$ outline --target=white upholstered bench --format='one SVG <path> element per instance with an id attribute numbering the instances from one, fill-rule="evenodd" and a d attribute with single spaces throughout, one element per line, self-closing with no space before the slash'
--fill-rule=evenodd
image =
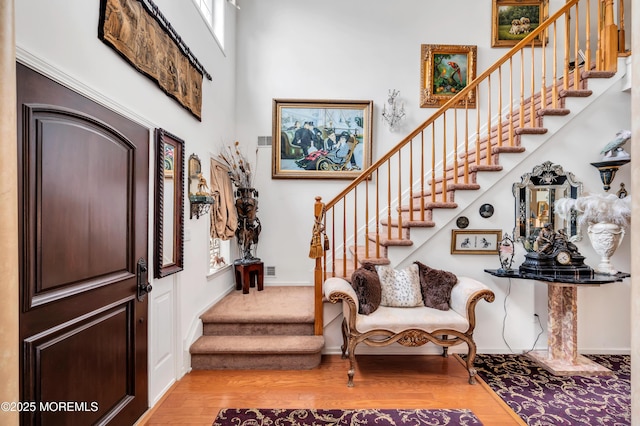
<path id="1" fill-rule="evenodd" d="M 470 384 L 476 384 L 474 363 L 476 352 L 476 345 L 473 339 L 473 333 L 475 326 L 475 307 L 478 301 L 482 299 L 492 303 L 495 298 L 494 293 L 483 283 L 468 277 L 458 277 L 458 281 L 451 291 L 450 305 L 451 309 L 445 311 L 424 306 L 414 307 L 394 307 L 380 306 L 373 313 L 366 315 L 358 313 L 358 299 L 355 291 L 349 282 L 341 278 L 329 278 L 324 282 L 323 289 L 325 298 L 334 304 L 342 300 L 343 316 L 342 332 L 343 336 L 342 357 L 348 357 L 350 362 L 348 373 L 348 386 L 352 388 L 355 371 L 355 347 L 361 343 L 377 347 L 387 346 L 397 342 L 403 346 L 416 347 L 431 342 L 443 347 L 443 356 L 447 356 L 448 347 L 464 343 L 468 346 L 466 361 Z"/>

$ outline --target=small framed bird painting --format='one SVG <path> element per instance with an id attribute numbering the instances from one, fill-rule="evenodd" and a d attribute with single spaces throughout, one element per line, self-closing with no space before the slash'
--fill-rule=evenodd
<path id="1" fill-rule="evenodd" d="M 423 44 L 421 48 L 421 83 L 420 104 L 421 108 L 430 107 L 438 108 L 465 89 L 469 82 L 476 78 L 477 46 L 467 45 L 445 45 Z M 476 90 L 472 89 L 460 98 L 457 104 L 460 107 L 476 108 Z"/>

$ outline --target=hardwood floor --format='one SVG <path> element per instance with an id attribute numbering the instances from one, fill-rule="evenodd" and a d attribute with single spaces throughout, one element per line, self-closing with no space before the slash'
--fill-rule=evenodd
<path id="1" fill-rule="evenodd" d="M 503 402 L 480 381 L 475 385 L 468 385 L 468 373 L 457 356 L 400 356 L 358 355 L 353 389 L 346 386 L 348 362 L 337 355 L 323 356 L 321 367 L 311 370 L 293 371 L 271 370 L 234 370 L 192 371 L 176 383 L 159 404 L 154 407 L 139 421 L 138 425 L 204 425 L 211 426 L 220 408 L 342 408 L 346 409 L 369 408 L 464 408 L 472 410 L 485 426 L 525 425 Z"/>

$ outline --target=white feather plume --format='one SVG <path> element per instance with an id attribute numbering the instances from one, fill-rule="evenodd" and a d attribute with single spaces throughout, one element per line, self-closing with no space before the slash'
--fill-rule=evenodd
<path id="1" fill-rule="evenodd" d="M 631 218 L 631 197 L 620 198 L 613 194 L 586 194 L 576 199 L 568 198 L 562 198 L 555 201 L 554 206 L 555 213 L 566 220 L 570 220 L 573 210 L 577 215 L 577 221 L 580 226 L 598 223 L 613 223 L 627 229 L 630 224 Z"/>

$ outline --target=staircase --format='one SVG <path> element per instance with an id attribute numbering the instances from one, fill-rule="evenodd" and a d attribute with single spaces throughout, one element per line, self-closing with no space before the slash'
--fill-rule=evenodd
<path id="1" fill-rule="evenodd" d="M 593 81 L 615 80 L 618 58 L 617 28 L 614 22 L 612 1 L 569 0 L 562 7 L 440 108 L 434 114 L 367 169 L 327 204 L 317 197 L 314 212 L 316 220 L 312 241 L 321 242 L 325 235 L 330 242 L 327 248 L 312 247 L 310 252 L 316 254 L 315 285 L 315 334 L 323 333 L 322 282 L 331 275 L 349 279 L 351 272 L 365 262 L 379 264 L 399 264 L 414 250 L 427 242 L 436 226 L 435 211 L 440 228 L 453 219 L 459 206 L 465 207 L 480 195 L 498 181 L 503 171 L 501 155 L 526 157 L 540 145 L 550 140 L 569 114 L 577 115 L 594 94 Z M 573 65 L 581 52 L 585 52 L 585 64 Z M 536 46 L 535 39 L 543 39 L 542 46 Z M 546 122 L 549 117 L 553 118 L 549 127 Z"/>
<path id="2" fill-rule="evenodd" d="M 565 124 L 585 108 L 586 102 L 572 108 L 567 107 L 570 99 L 583 99 L 593 97 L 595 92 L 589 88 L 589 83 L 595 80 L 612 79 L 616 76 L 616 72 L 608 71 L 596 71 L 592 69 L 588 71 L 580 71 L 579 83 L 575 84 L 574 72 L 569 73 L 566 86 L 571 90 L 565 90 L 564 78 L 559 78 L 555 88 L 547 87 L 544 96 L 539 92 L 524 101 L 527 106 L 523 114 L 519 108 L 506 115 L 505 121 L 493 125 L 477 146 L 457 155 L 461 159 L 466 159 L 446 168 L 444 175 L 427 181 L 427 189 L 412 194 L 410 201 L 397 207 L 400 217 L 387 216 L 380 218 L 378 231 L 367 233 L 365 243 L 358 245 L 350 245 L 348 249 L 349 261 L 345 262 L 338 258 L 334 265 L 333 275 L 349 279 L 352 272 L 363 262 L 378 264 L 396 264 L 404 259 L 397 256 L 393 259 L 393 247 L 420 246 L 423 242 L 413 236 L 411 231 L 420 228 L 436 228 L 436 223 L 433 219 L 434 210 L 447 209 L 452 210 L 451 217 L 456 215 L 455 211 L 459 206 L 456 200 L 456 194 L 467 191 L 479 191 L 488 189 L 478 184 L 478 176 L 489 173 L 497 174 L 493 181 L 498 180 L 503 167 L 500 163 L 501 154 L 520 154 L 520 162 L 530 153 L 521 142 L 523 137 L 528 137 L 531 145 L 538 147 L 551 136 L 544 124 L 545 117 L 562 117 L 573 115 L 564 119 Z M 615 82 L 602 85 L 596 92 L 596 98 Z M 553 102 L 552 93 L 557 93 L 558 99 L 556 108 L 549 107 Z M 478 196 L 466 197 L 466 205 Z M 466 172 L 468 176 L 466 183 L 460 183 Z M 503 142 L 508 140 L 512 133 L 510 145 L 504 145 Z M 433 201 L 434 194 L 437 199 L 446 201 Z M 352 259 L 360 259 L 355 264 Z"/>
<path id="3" fill-rule="evenodd" d="M 547 88 L 544 103 L 541 93 L 537 93 L 532 99 L 525 99 L 525 104 L 534 106 L 526 109 L 523 121 L 520 123 L 520 111 L 516 110 L 507 116 L 508 122 L 492 126 L 488 135 L 479 141 L 479 151 L 475 148 L 458 155 L 461 159 L 468 155 L 469 163 L 484 162 L 489 154 L 492 159 L 485 164 L 473 165 L 468 167 L 469 183 L 457 183 L 456 178 L 461 179 L 465 172 L 463 163 L 459 163 L 457 167 L 448 167 L 444 177 L 439 177 L 434 180 L 436 197 L 441 197 L 446 187 L 448 202 L 431 202 L 433 188 L 413 195 L 410 202 L 399 207 L 401 217 L 390 221 L 386 218 L 381 219 L 381 236 L 371 232 L 366 238 L 372 243 L 378 242 L 382 249 L 378 258 L 371 251 L 367 252 L 364 245 L 350 247 L 350 255 L 374 264 L 391 264 L 389 252 L 391 246 L 413 246 L 420 242 L 410 238 L 412 228 L 432 228 L 437 225 L 433 218 L 433 211 L 439 209 L 457 209 L 456 195 L 463 191 L 476 191 L 488 189 L 478 184 L 478 175 L 505 171 L 500 162 L 500 154 L 520 154 L 520 161 L 530 153 L 521 143 L 523 137 L 528 137 L 532 145 L 542 146 L 542 138 L 549 139 L 548 130 L 544 124 L 545 117 L 557 116 L 562 117 L 570 115 L 574 117 L 586 106 L 567 108 L 567 101 L 572 98 L 588 98 L 594 96 L 594 91 L 589 89 L 589 82 L 595 79 L 611 79 L 617 74 L 613 71 L 583 71 L 578 88 L 570 90 L 563 90 L 563 79 L 559 79 L 556 89 L 559 97 L 558 107 L 554 108 L 545 107 L 551 104 L 552 87 Z M 501 141 L 508 140 L 510 131 L 513 131 L 513 145 L 502 146 Z M 574 73 L 569 73 L 568 87 L 574 87 Z M 353 271 L 348 268 L 344 276 L 348 278 Z M 565 118 L 565 123 L 573 118 Z M 420 214 L 424 209 L 424 219 Z M 602 93 L 602 88 L 595 96 Z M 369 249 L 375 246 L 371 243 Z M 474 196 L 468 198 L 478 198 Z"/>
<path id="4" fill-rule="evenodd" d="M 203 335 L 193 343 L 190 349 L 191 357 L 191 365 L 194 370 L 246 369 L 297 370 L 316 368 L 320 363 L 324 337 L 314 335 L 313 287 L 290 287 L 268 286 L 259 292 L 253 289 L 247 295 L 238 290 L 230 293 L 201 316 L 203 327 Z"/>

